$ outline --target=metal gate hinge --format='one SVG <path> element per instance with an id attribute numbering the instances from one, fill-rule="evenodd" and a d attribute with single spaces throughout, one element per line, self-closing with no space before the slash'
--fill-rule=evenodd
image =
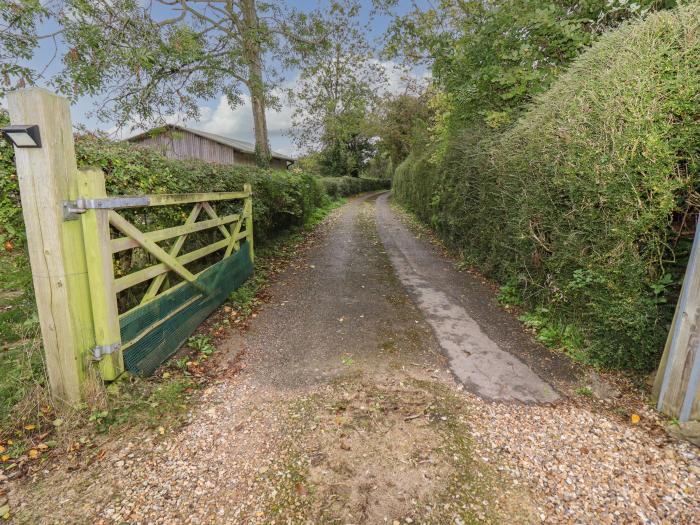
<path id="1" fill-rule="evenodd" d="M 77 201 L 63 201 L 62 204 L 63 220 L 66 221 L 76 220 L 79 219 L 81 214 L 86 213 L 87 209 L 79 207 Z"/>
<path id="2" fill-rule="evenodd" d="M 80 215 L 91 209 L 102 210 L 116 209 L 121 208 L 144 207 L 150 205 L 150 198 L 147 196 L 126 196 L 124 197 L 84 198 L 80 197 L 73 201 L 66 201 L 62 202 L 63 214 L 64 221 L 79 219 Z"/>
<path id="3" fill-rule="evenodd" d="M 92 350 L 93 359 L 100 360 L 103 356 L 111 354 L 121 348 L 121 343 L 114 343 L 110 345 L 95 346 Z"/>

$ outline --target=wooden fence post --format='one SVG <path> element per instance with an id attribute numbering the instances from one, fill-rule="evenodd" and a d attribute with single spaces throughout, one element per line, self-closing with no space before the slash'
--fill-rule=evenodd
<path id="1" fill-rule="evenodd" d="M 90 209 L 83 213 L 80 218 L 83 233 L 92 311 L 95 335 L 95 350 L 99 355 L 92 356 L 100 361 L 98 365 L 102 379 L 109 381 L 116 379 L 124 370 L 117 302 L 115 289 L 112 253 L 110 242 L 109 210 L 99 209 Z M 80 197 L 97 198 L 106 197 L 105 180 L 104 173 L 99 169 L 87 169 L 78 171 L 78 182 Z"/>
<path id="2" fill-rule="evenodd" d="M 68 100 L 42 89 L 32 88 L 13 92 L 7 95 L 11 123 L 38 125 L 41 138 L 41 148 L 15 148 L 15 157 L 29 254 L 51 393 L 56 400 L 74 404 L 81 400 L 90 357 L 89 351 L 94 345 L 94 335 L 81 221 L 63 221 L 62 202 L 77 197 L 77 171 L 69 104 Z"/>
<path id="3" fill-rule="evenodd" d="M 691 420 L 700 421 L 700 222 L 698 222 L 691 252 L 671 328 L 657 374 L 652 394 L 658 410 L 677 419 L 682 423 Z"/>
<path id="4" fill-rule="evenodd" d="M 244 202 L 244 212 L 247 236 L 246 239 L 249 245 L 249 251 L 251 262 L 254 262 L 254 253 L 253 230 L 253 218 L 252 195 L 252 185 L 249 183 L 244 183 L 244 192 L 248 194 Z"/>

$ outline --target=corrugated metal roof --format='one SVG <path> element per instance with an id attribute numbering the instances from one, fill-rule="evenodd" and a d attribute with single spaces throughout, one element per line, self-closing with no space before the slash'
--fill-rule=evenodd
<path id="1" fill-rule="evenodd" d="M 255 145 L 252 143 L 199 130 L 179 125 L 170 124 L 162 127 L 165 128 L 176 129 L 188 132 L 202 137 L 245 153 L 255 154 Z M 291 161 L 296 161 L 294 158 L 278 152 L 270 151 L 273 158 Z M 150 130 L 129 138 L 128 141 L 132 142 L 147 137 L 154 130 Z M 154 128 L 158 130 L 163 128 Z"/>

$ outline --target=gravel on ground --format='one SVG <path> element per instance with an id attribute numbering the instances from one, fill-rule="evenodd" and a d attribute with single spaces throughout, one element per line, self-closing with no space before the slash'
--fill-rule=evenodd
<path id="1" fill-rule="evenodd" d="M 376 227 L 388 211 L 375 195 L 352 200 L 322 225 L 316 242 L 278 277 L 266 292 L 267 301 L 245 331 L 232 335 L 218 350 L 237 363 L 238 374 L 222 373 L 197 399 L 184 426 L 161 435 L 158 431 L 136 429 L 114 437 L 95 460 L 76 468 L 57 461 L 33 472 L 30 478 L 6 485 L 16 523 L 168 523 L 456 523 L 698 523 L 700 460 L 697 449 L 662 432 L 658 416 L 635 395 L 624 390 L 613 402 L 575 395 L 585 378 L 573 364 L 534 343 L 510 315 L 495 305 L 489 285 L 470 273 L 445 270 L 463 307 L 490 339 L 512 353 L 559 393 L 559 401 L 545 404 L 493 401 L 479 397 L 471 384 L 460 382 L 423 311 L 398 277 Z M 436 258 L 441 269 L 452 265 L 427 239 L 419 239 L 422 254 Z M 629 421 L 629 410 L 640 416 L 638 425 Z M 396 220 L 391 227 L 407 229 L 406 225 Z"/>

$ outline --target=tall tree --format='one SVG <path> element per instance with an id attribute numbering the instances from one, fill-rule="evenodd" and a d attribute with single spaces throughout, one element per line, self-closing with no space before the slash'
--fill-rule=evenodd
<path id="1" fill-rule="evenodd" d="M 413 147 L 424 141 L 423 135 L 432 123 L 434 111 L 430 104 L 430 90 L 417 93 L 406 92 L 385 97 L 372 119 L 373 134 L 379 138 L 377 149 L 391 161 L 392 166 L 398 166 L 409 154 Z"/>
<path id="2" fill-rule="evenodd" d="M 379 100 L 379 95 L 386 82 L 386 73 L 366 38 L 366 29 L 359 21 L 361 5 L 357 0 L 333 1 L 323 15 L 325 38 L 306 58 L 299 71 L 299 79 L 294 88 L 289 90 L 288 96 L 295 109 L 292 117 L 293 125 L 290 134 L 297 145 L 304 150 L 321 148 L 328 170 L 335 175 L 351 174 L 357 175 L 365 156 L 372 148 L 367 126 L 367 118 Z"/>
<path id="3" fill-rule="evenodd" d="M 25 82 L 36 82 L 38 77 L 17 68 L 17 58 L 27 59 L 45 36 L 38 33 L 47 18 L 58 27 L 50 37 L 57 40 L 57 51 L 64 50 L 62 70 L 51 81 L 64 93 L 75 98 L 84 95 L 97 96 L 102 102 L 95 114 L 103 120 L 116 122 L 121 126 L 129 123 L 141 126 L 152 125 L 175 113 L 192 119 L 198 117 L 200 100 L 224 94 L 232 108 L 242 103 L 245 89 L 251 99 L 258 163 L 268 165 L 270 154 L 265 109 L 278 103 L 271 91 L 280 83 L 282 68 L 293 65 L 303 51 L 321 41 L 322 27 L 314 16 L 285 7 L 283 3 L 254 0 L 226 0 L 218 1 L 184 0 L 58 0 L 42 4 L 37 0 L 14 2 L 10 0 L 7 8 L 16 15 L 0 32 L 25 45 L 12 52 L 7 44 L 0 47 L 1 70 L 8 73 L 7 85 L 12 85 L 11 74 Z"/>
<path id="4" fill-rule="evenodd" d="M 497 129 L 512 123 L 533 96 L 546 90 L 571 61 L 602 32 L 631 17 L 642 15 L 650 9 L 663 8 L 673 4 L 676 0 L 641 0 L 637 2 L 622 0 L 488 0 L 441 0 L 425 4 L 413 0 L 408 14 L 394 17 L 388 33 L 385 52 L 392 57 L 401 57 L 412 63 L 422 63 L 431 65 L 435 81 L 444 93 L 445 111 L 451 124 L 460 127 L 476 122 Z M 389 11 L 398 4 L 397 0 L 375 0 L 376 6 Z"/>

